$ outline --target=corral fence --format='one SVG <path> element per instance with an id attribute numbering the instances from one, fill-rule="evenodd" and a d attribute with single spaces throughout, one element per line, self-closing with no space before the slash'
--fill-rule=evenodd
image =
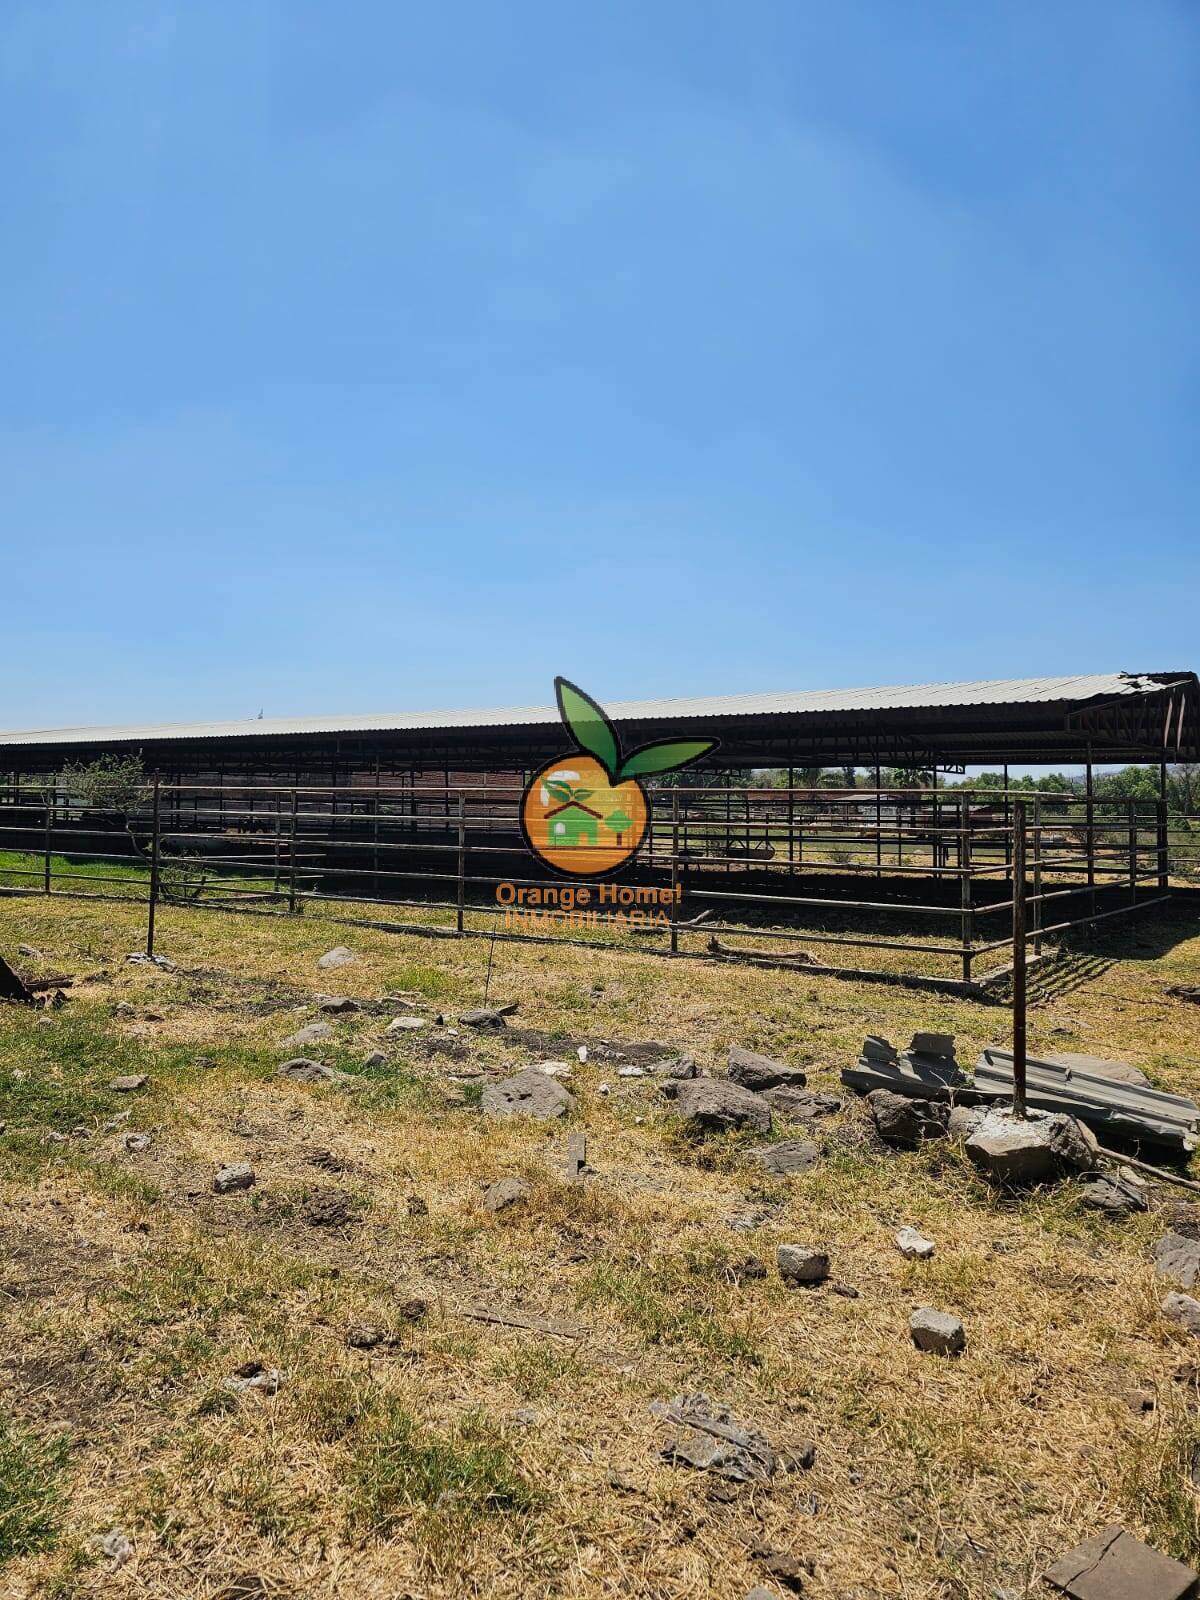
<path id="1" fill-rule="evenodd" d="M 982 790 L 663 788 L 652 791 L 648 834 L 635 863 L 612 884 L 563 883 L 544 872 L 523 843 L 517 821 L 521 784 L 472 781 L 344 788 L 150 782 L 124 811 L 84 803 L 63 778 L 0 785 L 0 893 L 138 899 L 147 905 L 147 946 L 152 952 L 159 906 L 196 906 L 272 914 L 311 913 L 413 933 L 580 942 L 926 984 L 978 994 L 1012 973 L 1015 923 L 1029 961 L 1041 960 L 1061 934 L 1163 904 L 1174 889 L 1200 883 L 1200 817 L 1167 811 L 1166 803 Z M 1026 876 L 1018 886 L 1013 861 L 1024 854 Z"/>

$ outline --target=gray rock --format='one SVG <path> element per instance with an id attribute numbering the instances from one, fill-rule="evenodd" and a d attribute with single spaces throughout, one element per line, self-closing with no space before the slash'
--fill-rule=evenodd
<path id="1" fill-rule="evenodd" d="M 20 943 L 18 946 L 18 954 L 23 957 L 28 958 L 40 959 L 42 955 L 40 951 L 26 943 Z"/>
<path id="2" fill-rule="evenodd" d="M 485 1209 L 492 1212 L 499 1212 L 513 1206 L 527 1203 L 532 1191 L 528 1183 L 517 1177 L 509 1177 L 494 1181 L 484 1193 L 482 1203 Z"/>
<path id="3" fill-rule="evenodd" d="M 354 952 L 345 946 L 338 946 L 324 953 L 318 960 L 317 964 L 320 969 L 327 970 L 340 967 L 355 962 L 357 958 Z"/>
<path id="4" fill-rule="evenodd" d="M 866 1098 L 880 1136 L 885 1142 L 907 1148 L 913 1148 L 926 1140 L 945 1137 L 948 1107 L 938 1102 L 909 1097 L 881 1087 L 870 1092 Z"/>
<path id="5" fill-rule="evenodd" d="M 150 1148 L 152 1141 L 151 1134 L 144 1133 L 131 1133 L 126 1135 L 124 1141 L 124 1148 L 131 1154 L 141 1153 Z"/>
<path id="6" fill-rule="evenodd" d="M 1154 1270 L 1156 1277 L 1173 1281 L 1185 1288 L 1194 1288 L 1200 1275 L 1200 1242 L 1172 1232 L 1163 1236 L 1153 1247 Z"/>
<path id="7" fill-rule="evenodd" d="M 646 1069 L 649 1074 L 657 1078 L 668 1082 L 690 1080 L 700 1076 L 700 1069 L 694 1058 L 686 1054 L 681 1054 L 676 1056 L 668 1057 L 649 1063 Z"/>
<path id="8" fill-rule="evenodd" d="M 1044 1574 L 1046 1581 L 1075 1600 L 1181 1600 L 1195 1592 L 1196 1572 L 1137 1540 L 1116 1524 L 1111 1524 L 1058 1559 Z"/>
<path id="9" fill-rule="evenodd" d="M 373 1070 L 381 1068 L 387 1065 L 388 1058 L 382 1051 L 376 1051 L 369 1054 L 362 1063 L 365 1070 Z"/>
<path id="10" fill-rule="evenodd" d="M 737 1084 L 725 1080 L 697 1078 L 679 1084 L 674 1103 L 675 1113 L 698 1133 L 707 1134 L 746 1128 L 764 1134 L 770 1131 L 772 1120 L 771 1108 L 761 1097 Z"/>
<path id="11" fill-rule="evenodd" d="M 806 1072 L 788 1066 L 774 1059 L 734 1044 L 729 1047 L 727 1075 L 730 1081 L 756 1092 L 783 1086 L 803 1088 L 807 1081 Z"/>
<path id="12" fill-rule="evenodd" d="M 321 995 L 317 997 L 318 1008 L 327 1014 L 340 1015 L 352 1014 L 362 1010 L 359 1002 L 351 998 Z"/>
<path id="13" fill-rule="evenodd" d="M 275 1394 L 283 1382 L 284 1374 L 277 1368 L 268 1368 L 259 1362 L 251 1361 L 236 1370 L 234 1374 L 225 1380 L 224 1388 L 236 1393 L 251 1390 L 259 1390 L 268 1394 Z"/>
<path id="14" fill-rule="evenodd" d="M 122 1093 L 136 1091 L 144 1087 L 148 1080 L 146 1074 L 131 1074 L 117 1077 L 110 1081 L 108 1086 L 110 1090 Z"/>
<path id="15" fill-rule="evenodd" d="M 947 1134 L 953 1139 L 964 1142 L 974 1133 L 987 1114 L 987 1107 L 956 1105 L 950 1110 L 947 1120 Z"/>
<path id="16" fill-rule="evenodd" d="M 744 1600 L 779 1600 L 779 1597 L 773 1592 L 760 1585 L 757 1585 L 748 1592 Z"/>
<path id="17" fill-rule="evenodd" d="M 835 1113 L 841 1109 L 841 1100 L 836 1096 L 786 1086 L 782 1086 L 764 1091 L 763 1097 L 779 1115 L 795 1120 L 812 1121 Z"/>
<path id="18" fill-rule="evenodd" d="M 216 1193 L 223 1194 L 249 1189 L 256 1181 L 254 1171 L 248 1163 L 232 1163 L 220 1168 L 215 1175 L 213 1181 L 213 1188 Z"/>
<path id="19" fill-rule="evenodd" d="M 1200 1302 L 1191 1296 L 1170 1291 L 1161 1302 L 1162 1313 L 1190 1333 L 1196 1335 L 1200 1335 Z"/>
<path id="20" fill-rule="evenodd" d="M 1083 1186 L 1081 1193 L 1081 1202 L 1085 1207 L 1115 1217 L 1125 1216 L 1148 1209 L 1148 1201 L 1139 1188 L 1123 1181 L 1106 1176 L 1098 1176 Z"/>
<path id="21" fill-rule="evenodd" d="M 292 1081 L 313 1084 L 325 1082 L 347 1081 L 348 1075 L 326 1064 L 304 1057 L 296 1057 L 283 1062 L 276 1070 L 276 1076 Z"/>
<path id="22" fill-rule="evenodd" d="M 459 1021 L 467 1026 L 479 1029 L 501 1029 L 506 1026 L 504 1014 L 500 1010 L 489 1008 L 472 1008 L 459 1015 Z"/>
<path id="23" fill-rule="evenodd" d="M 797 1138 L 755 1148 L 748 1152 L 748 1159 L 757 1163 L 769 1174 L 781 1177 L 806 1172 L 816 1165 L 821 1155 L 816 1145 L 807 1140 Z"/>
<path id="24" fill-rule="evenodd" d="M 284 1046 L 290 1048 L 300 1047 L 310 1043 L 332 1039 L 334 1035 L 334 1030 L 331 1024 L 324 1022 L 316 1022 L 303 1027 L 283 1040 Z"/>
<path id="25" fill-rule="evenodd" d="M 668 1405 L 656 1404 L 651 1407 L 652 1412 L 675 1427 L 659 1451 L 663 1459 L 674 1464 L 687 1466 L 738 1482 L 769 1482 L 777 1470 L 777 1460 L 769 1441 L 761 1432 L 734 1419 L 727 1408 L 715 1404 L 704 1394 L 676 1395 Z"/>
<path id="26" fill-rule="evenodd" d="M 935 1248 L 934 1242 L 926 1238 L 915 1229 L 907 1226 L 900 1229 L 895 1236 L 896 1245 L 907 1259 L 928 1259 L 934 1254 Z"/>
<path id="27" fill-rule="evenodd" d="M 809 1285 L 822 1282 L 828 1277 L 829 1269 L 828 1253 L 800 1245 L 782 1244 L 777 1249 L 777 1264 L 781 1277 L 788 1283 Z"/>
<path id="28" fill-rule="evenodd" d="M 560 1118 L 575 1108 L 576 1100 L 558 1080 L 534 1069 L 528 1069 L 511 1078 L 487 1085 L 483 1091 L 481 1101 L 483 1113 L 490 1117 L 528 1116 L 540 1120 Z"/>
<path id="29" fill-rule="evenodd" d="M 134 1556 L 134 1546 L 122 1529 L 117 1528 L 101 1535 L 95 1535 L 88 1539 L 87 1545 L 89 1549 L 111 1561 L 115 1567 L 124 1567 Z"/>
<path id="30" fill-rule="evenodd" d="M 910 1332 L 917 1350 L 947 1355 L 959 1354 L 965 1347 L 965 1331 L 960 1319 L 950 1314 L 923 1307 L 916 1310 L 910 1318 Z"/>
<path id="31" fill-rule="evenodd" d="M 996 1183 L 1016 1187 L 1051 1182 L 1072 1171 L 1089 1170 L 1095 1166 L 1098 1148 L 1095 1138 L 1074 1119 L 1064 1115 L 1033 1112 L 1024 1120 L 1015 1118 L 1007 1108 L 991 1108 L 965 1141 L 967 1155 Z"/>
<path id="32" fill-rule="evenodd" d="M 104 1134 L 118 1131 L 124 1124 L 130 1120 L 131 1111 L 124 1111 L 115 1115 L 104 1123 L 101 1130 Z"/>
<path id="33" fill-rule="evenodd" d="M 404 1032 L 414 1032 L 425 1028 L 428 1024 L 426 1018 L 406 1015 L 394 1018 L 385 1029 L 386 1034 L 396 1034 Z"/>

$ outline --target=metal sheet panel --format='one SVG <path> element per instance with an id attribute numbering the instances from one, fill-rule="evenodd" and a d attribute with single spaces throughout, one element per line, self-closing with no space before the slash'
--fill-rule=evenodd
<path id="1" fill-rule="evenodd" d="M 1070 704 L 1157 692 L 1173 675 L 1183 679 L 1191 675 L 1110 673 L 1085 675 L 835 690 L 760 693 L 693 698 L 667 698 L 607 703 L 606 708 L 617 722 L 685 722 L 737 717 L 766 717 L 1054 703 Z M 430 712 L 250 719 L 230 721 L 0 731 L 0 746 L 137 743 L 143 741 L 369 733 L 431 732 L 494 727 L 517 729 L 557 723 L 559 714 L 553 705 Z"/>

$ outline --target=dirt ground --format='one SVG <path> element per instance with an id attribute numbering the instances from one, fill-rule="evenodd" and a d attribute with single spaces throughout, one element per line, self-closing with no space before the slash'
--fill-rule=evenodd
<path id="1" fill-rule="evenodd" d="M 652 1079 L 619 1075 L 632 1044 L 656 1040 L 718 1072 L 735 1042 L 807 1069 L 810 1088 L 832 1093 L 868 1031 L 904 1044 L 916 1028 L 955 1033 L 962 1062 L 1008 1035 L 1003 1007 L 900 988 L 602 950 L 497 944 L 489 1000 L 518 1004 L 504 1031 L 474 1032 L 455 1019 L 483 999 L 489 944 L 368 932 L 311 915 L 291 921 L 173 909 L 160 917 L 158 945 L 176 971 L 126 963 L 144 931 L 136 905 L 0 899 L 0 952 L 29 973 L 73 978 L 61 1010 L 0 1009 L 0 1596 L 389 1600 L 460 1596 L 740 1598 L 754 1585 L 831 1600 L 1044 1595 L 1038 1575 L 1056 1554 L 1113 1520 L 1182 1560 L 1200 1559 L 1200 1345 L 1162 1317 L 1148 1247 L 1168 1226 L 1200 1237 L 1200 1195 L 1156 1185 L 1149 1214 L 1114 1223 L 1083 1210 L 1073 1186 L 1016 1198 L 996 1195 L 948 1143 L 901 1155 L 881 1147 L 860 1101 L 806 1129 L 776 1117 L 776 1136 L 809 1133 L 824 1151 L 812 1172 L 775 1180 L 747 1156 L 751 1136 L 688 1140 Z M 1200 916 L 1182 910 L 1080 943 L 1035 980 L 1029 1046 L 1120 1056 L 1161 1087 L 1200 1096 L 1200 1008 L 1166 996 L 1171 983 L 1200 982 Z M 701 1391 L 794 1460 L 767 1483 L 738 1485 L 661 1458 L 667 1427 L 652 1406 Z M 484 1119 L 481 1085 L 549 1057 L 567 1062 L 576 1109 L 561 1122 Z M 968 1348 L 952 1361 L 914 1350 L 907 1319 L 922 1304 L 962 1316 Z M 829 1282 L 790 1290 L 775 1271 L 776 1247 L 792 1241 L 829 1250 Z M 316 1086 L 278 1078 L 277 1066 L 301 1053 L 349 1075 Z M 528 1182 L 528 1200 L 494 1213 L 482 1204 L 485 1186 L 512 1175 Z M 893 1235 L 909 1223 L 937 1242 L 931 1261 L 904 1260 Z M 217 1168 L 246 1162 L 253 1187 L 215 1194 Z M 589 1172 L 568 1181 L 567 1141 L 586 1130 Z M 288 1036 L 323 1020 L 333 1036 L 292 1049 Z M 321 993 L 364 1003 L 344 1017 L 317 1008 Z M 325 972 L 317 958 L 341 943 L 356 960 Z M 114 1091 L 113 1078 L 146 1075 L 142 1088 Z M 422 1018 L 423 1027 L 387 1032 L 394 1017 Z"/>

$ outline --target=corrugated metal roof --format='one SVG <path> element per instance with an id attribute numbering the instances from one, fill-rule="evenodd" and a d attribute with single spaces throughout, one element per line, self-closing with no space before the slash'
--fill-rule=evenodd
<path id="1" fill-rule="evenodd" d="M 1157 691 L 1166 675 L 1114 673 L 1104 674 L 896 686 L 857 689 L 759 693 L 697 698 L 673 698 L 607 703 L 605 708 L 615 721 L 683 721 L 737 717 L 1085 701 Z M 386 714 L 247 719 L 238 721 L 0 731 L 0 747 L 49 744 L 112 744 L 162 740 L 255 737 L 266 735 L 325 735 L 532 726 L 558 722 L 557 707 L 537 706 L 493 709 Z"/>

